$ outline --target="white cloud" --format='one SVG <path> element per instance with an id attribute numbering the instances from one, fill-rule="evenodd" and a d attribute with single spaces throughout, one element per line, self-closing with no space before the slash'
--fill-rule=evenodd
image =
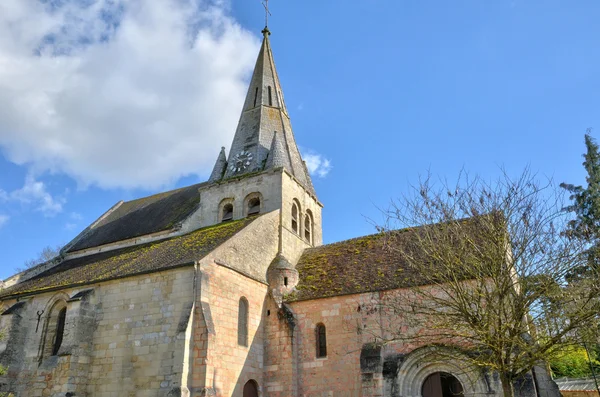
<path id="1" fill-rule="evenodd" d="M 79 213 L 75 212 L 71 212 L 70 214 L 70 218 L 75 221 L 79 221 L 83 219 L 83 216 Z"/>
<path id="2" fill-rule="evenodd" d="M 0 228 L 5 225 L 8 221 L 9 220 L 9 216 L 1 214 L 0 215 Z"/>
<path id="3" fill-rule="evenodd" d="M 330 160 L 326 159 L 322 155 L 309 151 L 302 154 L 304 160 L 311 175 L 316 176 L 323 178 L 329 173 L 332 167 Z"/>
<path id="4" fill-rule="evenodd" d="M 0 5 L 0 145 L 9 161 L 30 167 L 37 173 L 49 171 L 66 173 L 83 185 L 96 184 L 102 187 L 155 188 L 190 174 L 208 175 L 222 145 L 229 143 L 233 135 L 246 89 L 246 82 L 257 55 L 259 43 L 255 36 L 244 30 L 226 12 L 227 4 L 221 1 L 199 0 L 103 0 L 73 1 L 1 0 Z"/>
<path id="5" fill-rule="evenodd" d="M 27 174 L 23 188 L 10 192 L 9 199 L 19 202 L 25 205 L 30 205 L 34 206 L 36 211 L 40 211 L 46 216 L 50 217 L 62 212 L 63 206 L 66 201 L 63 197 L 53 197 L 47 190 L 46 185 L 42 182 L 35 179 L 33 175 Z"/>

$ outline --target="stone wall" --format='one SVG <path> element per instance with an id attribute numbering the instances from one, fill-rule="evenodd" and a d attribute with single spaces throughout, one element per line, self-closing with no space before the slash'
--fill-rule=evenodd
<path id="1" fill-rule="evenodd" d="M 193 359 L 190 367 L 191 379 L 188 388 L 193 395 L 241 396 L 244 384 L 250 380 L 255 380 L 259 385 L 263 385 L 264 349 L 264 335 L 262 321 L 267 287 L 265 283 L 250 278 L 234 270 L 215 263 L 202 263 L 199 281 L 199 299 L 196 306 L 193 327 Z M 243 297 L 248 302 L 248 321 L 247 346 L 238 343 L 239 317 L 240 301 Z"/>
<path id="2" fill-rule="evenodd" d="M 285 351 L 281 359 L 274 354 L 268 354 L 267 373 L 269 380 L 266 396 L 273 397 L 296 396 L 317 397 L 334 395 L 353 396 L 420 396 L 423 379 L 435 372 L 449 372 L 457 377 L 465 389 L 465 396 L 500 396 L 502 392 L 498 381 L 476 369 L 468 367 L 460 358 L 448 360 L 448 356 L 439 355 L 436 347 L 399 342 L 382 346 L 377 343 L 387 336 L 385 331 L 391 324 L 401 327 L 379 310 L 379 302 L 408 293 L 407 289 L 384 292 L 349 295 L 289 303 L 295 326 L 286 328 L 281 321 L 267 320 L 266 334 L 270 340 L 266 346 L 275 345 L 268 352 Z M 324 324 L 327 331 L 327 357 L 317 358 L 316 343 L 316 326 L 320 323 Z M 299 391 L 294 395 L 291 389 L 285 387 L 290 378 L 286 374 L 292 372 Z M 418 328 L 406 329 L 406 332 L 423 332 L 424 325 Z M 291 364 L 286 362 L 291 354 Z"/>
<path id="3" fill-rule="evenodd" d="M 283 181 L 281 212 L 282 216 L 281 222 L 282 226 L 281 239 L 282 237 L 282 253 L 291 263 L 296 264 L 304 249 L 314 246 L 322 245 L 322 222 L 321 215 L 322 205 L 301 185 L 288 173 L 284 172 L 282 177 Z M 308 210 L 312 215 L 312 222 L 313 220 L 311 241 L 306 240 L 304 234 L 304 220 Z M 299 205 L 298 233 L 292 229 L 292 206 L 295 199 Z"/>
<path id="4" fill-rule="evenodd" d="M 182 375 L 184 336 L 193 298 L 193 266 L 164 272 L 145 275 L 93 285 L 80 289 L 66 289 L 57 293 L 40 294 L 28 299 L 20 312 L 5 317 L 20 316 L 2 321 L 18 328 L 11 331 L 21 335 L 20 339 L 10 338 L 9 343 L 11 349 L 5 349 L 11 354 L 0 356 L 3 364 L 9 366 L 9 385 L 5 388 L 17 392 L 20 397 L 39 396 L 82 396 L 166 396 L 174 389 L 178 389 Z M 57 356 L 41 357 L 45 337 L 49 331 L 45 325 L 51 305 L 58 300 L 67 301 L 67 315 L 63 342 Z M 6 302 L 7 306 L 17 302 Z M 41 313 L 38 327 L 38 313 Z"/>
<path id="5" fill-rule="evenodd" d="M 235 177 L 223 182 L 213 184 L 200 189 L 200 205 L 198 211 L 184 222 L 182 230 L 193 230 L 197 228 L 216 224 L 221 221 L 219 211 L 221 202 L 227 199 L 231 199 L 234 207 L 233 218 L 235 220 L 246 217 L 245 198 L 252 193 L 258 193 L 262 196 L 261 205 L 261 213 L 277 210 L 281 208 L 281 175 L 282 171 L 269 171 L 256 175 L 245 175 L 235 179 Z"/>

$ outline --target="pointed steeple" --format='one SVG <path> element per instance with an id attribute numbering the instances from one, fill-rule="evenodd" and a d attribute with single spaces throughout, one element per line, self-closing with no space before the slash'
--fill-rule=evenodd
<path id="1" fill-rule="evenodd" d="M 279 78 L 276 70 L 269 39 L 270 31 L 266 27 L 262 32 L 264 37 L 251 80 L 238 125 L 227 160 L 227 168 L 222 178 L 226 178 L 279 167 L 283 167 L 289 172 L 306 188 L 314 194 L 311 180 L 302 159 L 295 141 Z"/>
<path id="2" fill-rule="evenodd" d="M 209 179 L 209 182 L 215 182 L 221 180 L 224 174 L 227 164 L 225 151 L 225 147 L 222 147 L 214 167 Z"/>

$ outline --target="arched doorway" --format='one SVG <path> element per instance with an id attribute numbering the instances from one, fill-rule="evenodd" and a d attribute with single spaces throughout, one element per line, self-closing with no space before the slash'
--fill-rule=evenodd
<path id="1" fill-rule="evenodd" d="M 244 385 L 243 392 L 243 397 L 258 397 L 258 388 L 257 384 L 254 380 L 250 380 Z"/>
<path id="2" fill-rule="evenodd" d="M 422 397 L 463 397 L 463 389 L 462 385 L 458 379 L 452 375 L 446 372 L 435 372 L 427 377 L 423 383 L 421 393 Z"/>

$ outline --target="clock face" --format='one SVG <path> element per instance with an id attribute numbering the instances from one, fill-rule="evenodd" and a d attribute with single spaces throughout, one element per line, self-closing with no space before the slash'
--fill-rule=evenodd
<path id="1" fill-rule="evenodd" d="M 233 159 L 230 166 L 230 172 L 239 172 L 244 170 L 248 168 L 253 158 L 253 154 L 247 151 L 243 150 L 237 154 Z"/>

